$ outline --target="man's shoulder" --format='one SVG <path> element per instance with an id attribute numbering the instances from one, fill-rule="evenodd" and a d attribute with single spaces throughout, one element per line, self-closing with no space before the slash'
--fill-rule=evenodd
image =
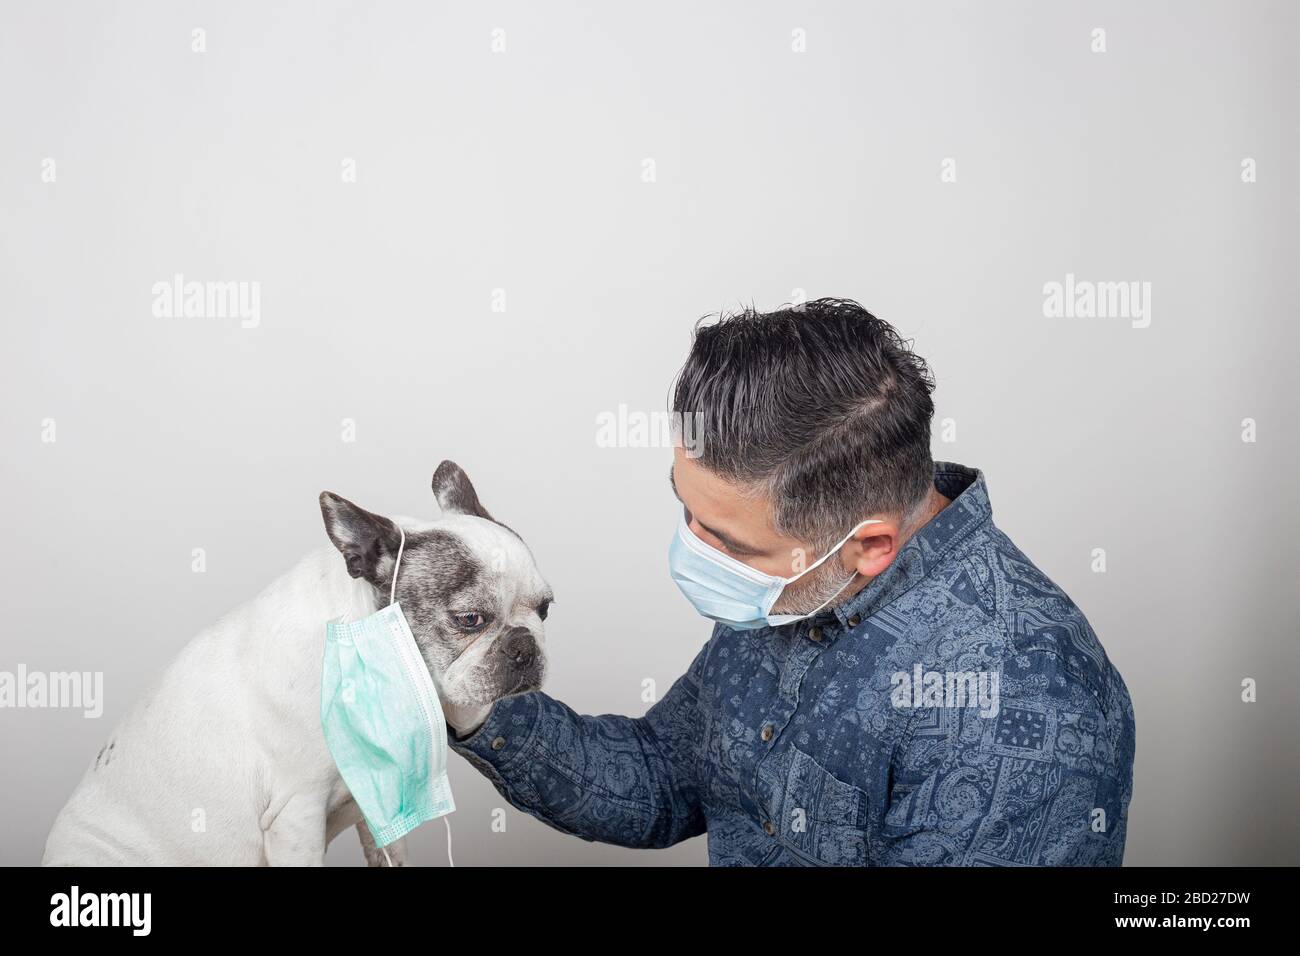
<path id="1" fill-rule="evenodd" d="M 991 525 L 956 551 L 926 584 L 909 595 L 913 607 L 938 609 L 932 614 L 907 615 L 920 634 L 912 637 L 912 648 L 897 644 L 898 661 L 915 652 L 925 674 L 996 677 L 996 714 L 938 708 L 914 714 L 908 725 L 909 761 L 922 754 L 922 771 L 953 758 L 953 751 L 973 749 L 984 753 L 1025 758 L 1029 767 L 1052 764 L 1106 781 L 1126 803 L 1134 751 L 1135 721 L 1128 690 L 1080 608 L 1001 531 Z"/>
<path id="2" fill-rule="evenodd" d="M 1067 697 L 1083 692 L 1094 697 L 1102 709 L 1110 709 L 1113 696 L 1119 695 L 1127 702 L 1127 691 L 1082 609 L 1002 531 L 990 522 L 953 554 L 924 590 L 910 595 L 912 606 L 942 608 L 932 619 L 935 626 L 933 649 L 941 657 L 956 659 L 967 656 L 976 645 L 984 645 L 984 654 L 996 657 L 1011 680 L 1024 679 L 1045 692 Z"/>

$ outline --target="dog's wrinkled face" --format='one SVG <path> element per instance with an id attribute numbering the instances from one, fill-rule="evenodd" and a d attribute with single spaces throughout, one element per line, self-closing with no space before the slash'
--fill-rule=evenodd
<path id="1" fill-rule="evenodd" d="M 454 704 L 464 706 L 487 704 L 503 696 L 540 688 L 545 674 L 544 621 L 554 596 L 537 569 L 530 552 L 514 532 L 488 519 L 470 515 L 450 515 L 428 530 L 409 532 L 397 583 L 397 596 L 427 663 L 438 680 L 439 691 Z"/>
<path id="2" fill-rule="evenodd" d="M 404 541 L 395 594 L 444 701 L 456 707 L 482 707 L 504 696 L 540 689 L 545 675 L 544 624 L 553 595 L 536 566 L 532 554 L 516 533 L 493 519 L 481 505 L 468 478 L 458 465 L 444 461 L 433 476 L 433 489 L 444 514 L 438 521 L 417 523 L 403 521 Z M 352 577 L 365 579 L 374 588 L 378 606 L 387 604 L 401 534 L 392 520 L 370 513 L 328 492 L 320 496 L 328 535 L 342 554 Z"/>

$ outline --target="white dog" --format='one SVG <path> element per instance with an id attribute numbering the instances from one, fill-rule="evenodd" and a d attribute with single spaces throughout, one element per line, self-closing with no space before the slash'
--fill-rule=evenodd
<path id="1" fill-rule="evenodd" d="M 328 535 L 335 546 L 312 553 L 257 597 L 193 639 L 109 737 L 52 827 L 43 862 L 47 865 L 321 865 L 327 845 L 343 830 L 356 825 L 369 865 L 400 864 L 406 859 L 403 840 L 377 851 L 364 822 L 332 760 L 320 724 L 320 687 L 326 621 L 365 617 L 386 603 L 402 525 L 406 538 L 396 594 L 437 688 L 449 725 L 474 726 L 498 698 L 540 688 L 545 670 L 543 623 L 553 596 L 520 537 L 486 513 L 463 470 L 445 461 L 433 475 L 433 489 L 444 515 L 433 523 L 380 517 L 328 492 L 319 497 Z"/>

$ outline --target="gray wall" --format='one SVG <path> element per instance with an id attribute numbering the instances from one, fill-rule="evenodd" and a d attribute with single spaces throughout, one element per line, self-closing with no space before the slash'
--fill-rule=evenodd
<path id="1" fill-rule="evenodd" d="M 599 413 L 660 410 L 699 315 L 743 302 L 769 308 L 804 294 L 854 297 L 913 337 L 938 374 L 938 418 L 955 421 L 956 441 L 935 440 L 936 456 L 985 469 L 998 523 L 1083 606 L 1132 690 L 1139 726 L 1128 864 L 1300 863 L 1297 826 L 1296 475 L 1294 266 L 1297 8 L 1290 3 L 736 3 L 572 4 L 103 3 L 5 4 L 0 13 L 0 262 L 6 360 L 1 403 L 5 613 L 0 668 L 103 671 L 106 702 L 99 721 L 65 710 L 0 710 L 0 860 L 36 862 L 51 820 L 118 717 L 188 638 L 325 540 L 314 497 L 327 487 L 374 509 L 433 515 L 429 474 L 444 456 L 467 468 L 487 505 L 526 536 L 556 591 L 549 691 L 581 712 L 643 713 L 642 680 L 667 690 L 709 633 L 668 580 L 664 557 L 676 516 L 665 448 L 599 448 Z M 457 863 L 702 863 L 703 839 L 661 852 L 628 851 L 567 838 L 511 810 L 506 834 L 489 832 L 489 814 L 504 801 L 461 758 L 453 758 Z M 155 317 L 152 285 L 173 276 L 261 283 L 261 320 Z M 1081 280 L 1151 282 L 1151 319 L 1045 317 L 1043 286 L 1071 273 Z M 414 837 L 416 862 L 443 863 L 443 833 L 436 823 Z M 331 863 L 360 862 L 349 834 L 331 848 Z M 1245 677 L 1259 681 L 1259 703 L 1239 701 Z M 191 549 L 206 549 L 207 573 L 191 572 Z M 206 29 L 207 53 L 191 51 L 194 27 Z M 1257 182 L 1242 182 L 1242 159 L 1257 160 Z M 1092 572 L 1093 548 L 1106 549 L 1107 572 Z M 356 442 L 341 441 L 342 419 L 356 420 Z M 506 52 L 492 53 L 493 28 L 505 29 Z M 1096 27 L 1106 29 L 1106 53 L 1091 52 Z M 1244 418 L 1257 422 L 1257 442 L 1242 442 Z"/>

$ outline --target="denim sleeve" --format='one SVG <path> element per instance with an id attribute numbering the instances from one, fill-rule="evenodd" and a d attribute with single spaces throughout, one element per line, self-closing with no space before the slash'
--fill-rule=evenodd
<path id="1" fill-rule="evenodd" d="M 701 650 L 691 667 L 643 717 L 581 715 L 541 691 L 499 700 L 482 726 L 465 739 L 450 738 L 450 746 L 483 773 L 510 804 L 559 830 L 588 840 L 641 848 L 665 847 L 704 832 L 705 824 L 697 784 L 699 682 L 706 650 Z"/>
<path id="2" fill-rule="evenodd" d="M 940 719 L 920 713 L 895 760 L 893 784 L 885 814 L 880 864 L 901 866 L 1119 866 L 1122 862 L 1134 754 L 1132 709 L 1121 681 L 1111 694 L 1099 698 L 1083 688 L 1025 681 L 1011 697 L 1004 694 L 996 716 L 981 717 L 973 710 L 949 711 Z M 1056 676 L 1050 666 L 1032 676 Z"/>

